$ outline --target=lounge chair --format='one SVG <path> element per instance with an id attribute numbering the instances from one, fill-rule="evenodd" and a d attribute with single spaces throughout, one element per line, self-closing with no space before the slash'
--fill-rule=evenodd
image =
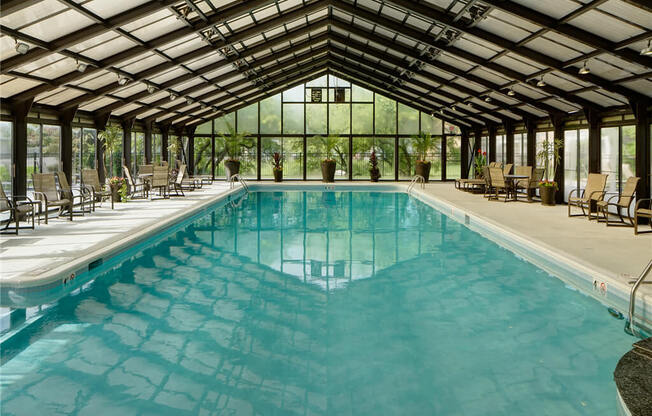
<path id="1" fill-rule="evenodd" d="M 532 197 L 538 187 L 543 177 L 545 170 L 541 168 L 534 168 L 533 170 L 531 166 L 522 166 L 515 169 L 526 168 L 530 172 L 529 179 L 522 179 L 515 182 L 515 191 L 523 190 L 527 197 L 528 202 L 534 202 Z M 526 173 L 522 173 L 525 175 Z"/>
<path id="2" fill-rule="evenodd" d="M 175 196 L 185 196 L 184 189 L 189 189 L 184 185 L 185 168 L 185 164 L 180 164 L 179 168 L 173 181 L 169 182 L 170 190 L 175 192 Z"/>
<path id="3" fill-rule="evenodd" d="M 128 167 L 123 164 L 123 169 L 126 181 L 127 181 L 127 185 L 129 189 L 128 194 L 133 198 L 138 193 L 140 193 L 142 198 L 147 198 L 147 187 L 144 182 L 138 183 L 135 182 Z"/>
<path id="4" fill-rule="evenodd" d="M 568 203 L 568 217 L 579 216 L 588 216 L 589 220 L 597 218 L 597 215 L 592 217 L 593 205 L 604 198 L 606 183 L 608 174 L 590 173 L 584 191 L 580 188 L 574 189 L 569 192 Z M 583 214 L 572 214 L 571 210 L 573 206 L 581 208 Z M 574 192 L 577 196 L 573 197 Z"/>
<path id="5" fill-rule="evenodd" d="M 81 210 L 79 211 L 73 211 L 73 215 L 79 214 L 83 215 L 88 212 L 91 212 L 91 205 L 87 212 L 85 207 L 85 203 L 88 203 L 92 205 L 92 197 L 91 192 L 85 189 L 85 187 L 77 187 L 75 188 L 70 185 L 64 172 L 58 171 L 56 174 L 63 197 L 70 200 L 74 207 L 75 203 L 75 199 L 78 199 Z M 76 190 L 78 194 L 74 194 Z"/>
<path id="6" fill-rule="evenodd" d="M 491 195 L 492 188 L 491 184 L 490 167 L 486 166 L 485 165 L 482 169 L 483 173 L 484 187 L 484 194 L 483 196 L 488 199 Z"/>
<path id="7" fill-rule="evenodd" d="M 158 188 L 159 192 L 159 196 L 161 196 L 164 198 L 169 198 L 169 179 L 167 166 L 153 166 L 153 175 L 151 181 L 151 187 L 152 191 Z"/>
<path id="8" fill-rule="evenodd" d="M 5 193 L 0 181 L 0 213 L 8 213 L 9 217 L 6 223 L 2 229 L 2 234 L 18 234 L 19 229 L 35 228 L 34 222 L 35 212 L 34 206 L 37 204 L 26 196 L 14 196 L 8 197 Z M 20 221 L 28 217 L 31 216 L 31 227 L 20 227 Z M 15 227 L 11 227 L 12 223 L 14 223 Z"/>
<path id="9" fill-rule="evenodd" d="M 489 199 L 493 199 L 498 200 L 501 192 L 505 194 L 504 202 L 507 202 L 509 197 L 512 190 L 509 182 L 505 181 L 504 174 L 502 169 L 498 167 L 489 168 L 490 174 L 491 187 L 495 193 L 492 194 Z"/>
<path id="10" fill-rule="evenodd" d="M 512 169 L 513 165 L 514 164 L 505 164 L 503 167 L 503 171 L 504 175 L 509 175 Z"/>
<path id="11" fill-rule="evenodd" d="M 630 209 L 636 193 L 636 188 L 640 178 L 636 177 L 630 177 L 626 182 L 621 194 L 615 193 L 606 200 L 601 200 L 596 203 L 598 217 L 602 214 L 602 218 L 598 218 L 598 221 L 601 222 L 605 222 L 607 226 L 634 226 L 634 221 L 630 213 Z M 615 221 L 609 219 L 609 208 L 614 207 L 619 219 Z M 628 222 L 625 221 L 622 214 L 623 209 L 625 212 L 625 218 L 627 218 Z M 605 193 L 606 196 L 612 193 Z M 617 198 L 615 202 L 612 201 Z"/>
<path id="12" fill-rule="evenodd" d="M 67 210 L 70 222 L 73 220 L 73 207 L 72 200 L 63 197 L 61 192 L 57 188 L 54 173 L 36 173 L 32 174 L 35 199 L 39 201 L 39 222 L 43 204 L 45 207 L 45 224 L 48 224 L 49 208 L 52 207 L 58 207 L 59 211 L 58 215 L 61 216 L 65 210 Z"/>
<path id="13" fill-rule="evenodd" d="M 100 183 L 98 171 L 95 169 L 82 169 L 82 184 L 91 194 L 92 207 L 92 211 L 95 211 L 95 203 L 99 202 L 101 207 L 102 202 L 107 199 L 112 198 L 112 193 L 110 189 L 104 189 Z"/>
<path id="14" fill-rule="evenodd" d="M 637 200 L 634 212 L 634 231 L 636 235 L 643 233 L 652 233 L 652 199 L 645 198 Z M 650 231 L 638 231 L 639 219 L 647 218 L 649 222 L 651 229 Z M 647 206 L 647 208 L 644 207 Z"/>

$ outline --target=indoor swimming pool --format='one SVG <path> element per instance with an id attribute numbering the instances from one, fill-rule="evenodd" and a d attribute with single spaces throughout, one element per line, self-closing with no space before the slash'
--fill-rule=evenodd
<path id="1" fill-rule="evenodd" d="M 417 199 L 401 192 L 254 191 L 203 213 L 83 275 L 74 291 L 61 299 L 23 310 L 26 324 L 3 335 L 1 376 L 3 415 L 191 415 L 614 415 L 617 410 L 613 368 L 635 339 L 623 333 L 623 321 L 612 318 L 607 307 Z"/>

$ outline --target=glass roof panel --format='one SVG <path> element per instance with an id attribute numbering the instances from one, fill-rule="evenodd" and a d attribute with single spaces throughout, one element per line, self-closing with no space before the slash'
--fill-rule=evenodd
<path id="1" fill-rule="evenodd" d="M 132 9 L 149 1 L 150 0 L 129 0 L 128 2 L 104 0 L 93 0 L 83 4 L 83 7 L 105 19 L 111 17 L 127 10 Z"/>
<path id="2" fill-rule="evenodd" d="M 607 15 L 601 12 L 595 10 L 591 10 L 570 21 L 572 25 L 598 35 L 614 42 L 618 42 L 643 33 L 642 29 L 636 27 L 626 23 L 623 21 Z"/>
<path id="3" fill-rule="evenodd" d="M 21 29 L 21 32 L 45 41 L 49 41 L 74 32 L 84 27 L 91 25 L 95 22 L 87 17 L 73 10 L 69 10 L 29 26 Z"/>
<path id="4" fill-rule="evenodd" d="M 0 25 L 14 29 L 18 29 L 59 13 L 67 9 L 66 6 L 57 0 L 43 0 L 33 5 L 17 11 L 8 15 L 3 15 L 0 19 Z"/>
<path id="5" fill-rule="evenodd" d="M 119 37 L 87 50 L 82 54 L 92 59 L 99 60 L 118 53 L 136 46 L 136 44 L 130 40 L 124 37 L 120 36 Z"/>
<path id="6" fill-rule="evenodd" d="M 16 78 L 12 80 L 4 83 L 0 85 L 0 97 L 5 98 L 10 97 L 16 94 L 34 87 L 40 85 L 40 82 L 21 78 Z"/>
<path id="7" fill-rule="evenodd" d="M 169 15 L 169 17 L 155 22 L 139 29 L 130 32 L 131 34 L 144 41 L 148 41 L 174 31 L 183 27 L 185 27 L 184 23 L 180 20 L 173 16 Z"/>

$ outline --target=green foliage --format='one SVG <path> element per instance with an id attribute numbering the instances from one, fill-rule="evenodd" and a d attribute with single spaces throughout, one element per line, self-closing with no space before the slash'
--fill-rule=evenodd
<path id="1" fill-rule="evenodd" d="M 545 169 L 545 178 L 543 182 L 550 184 L 554 184 L 555 174 L 561 159 L 560 151 L 563 146 L 563 141 L 560 139 L 551 140 L 547 138 L 543 141 L 541 149 L 536 155 L 539 162 Z"/>
<path id="2" fill-rule="evenodd" d="M 428 151 L 434 146 L 435 142 L 432 136 L 428 133 L 422 131 L 417 135 L 412 136 L 413 144 L 418 161 L 426 161 Z"/>
<path id="3" fill-rule="evenodd" d="M 228 134 L 221 135 L 221 137 L 224 141 L 224 148 L 230 160 L 239 160 L 243 152 L 243 148 L 252 149 L 255 145 L 255 138 L 249 137 L 247 132 L 242 132 L 238 133 L 232 123 L 226 122 L 228 131 Z"/>
<path id="4" fill-rule="evenodd" d="M 333 160 L 333 156 L 336 149 L 339 143 L 340 139 L 338 135 L 329 135 L 325 137 L 317 135 L 313 137 L 313 139 L 322 143 L 325 151 L 325 160 Z"/>
<path id="5" fill-rule="evenodd" d="M 99 132 L 98 137 L 101 141 L 101 145 L 103 149 L 103 158 L 104 172 L 105 178 L 107 175 L 107 153 L 113 160 L 113 154 L 119 150 L 122 146 L 122 130 L 117 126 L 106 125 L 105 130 Z"/>

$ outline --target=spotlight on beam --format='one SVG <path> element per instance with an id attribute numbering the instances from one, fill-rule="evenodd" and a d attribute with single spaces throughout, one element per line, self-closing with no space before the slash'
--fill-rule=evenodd
<path id="1" fill-rule="evenodd" d="M 83 73 L 87 69 L 88 65 L 89 64 L 85 64 L 87 63 L 77 61 L 77 65 L 76 68 L 78 72 L 82 72 Z"/>
<path id="2" fill-rule="evenodd" d="M 171 91 L 169 97 L 170 101 L 173 101 L 177 99 L 178 97 L 178 95 L 176 93 L 172 92 Z"/>
<path id="3" fill-rule="evenodd" d="M 29 51 L 30 47 L 29 45 L 23 42 L 19 42 L 18 40 L 15 40 L 16 44 L 15 45 L 15 49 L 18 53 L 23 55 L 27 53 Z"/>
<path id="4" fill-rule="evenodd" d="M 587 66 L 587 61 L 584 61 L 583 67 L 579 69 L 578 74 L 582 75 L 586 75 L 590 73 L 590 69 Z"/>
<path id="5" fill-rule="evenodd" d="M 156 91 L 156 87 L 153 85 L 149 84 L 147 87 L 147 89 L 148 93 L 152 94 Z"/>
<path id="6" fill-rule="evenodd" d="M 647 47 L 643 48 L 640 53 L 642 55 L 648 56 L 652 55 L 652 40 L 648 40 L 648 42 Z"/>

